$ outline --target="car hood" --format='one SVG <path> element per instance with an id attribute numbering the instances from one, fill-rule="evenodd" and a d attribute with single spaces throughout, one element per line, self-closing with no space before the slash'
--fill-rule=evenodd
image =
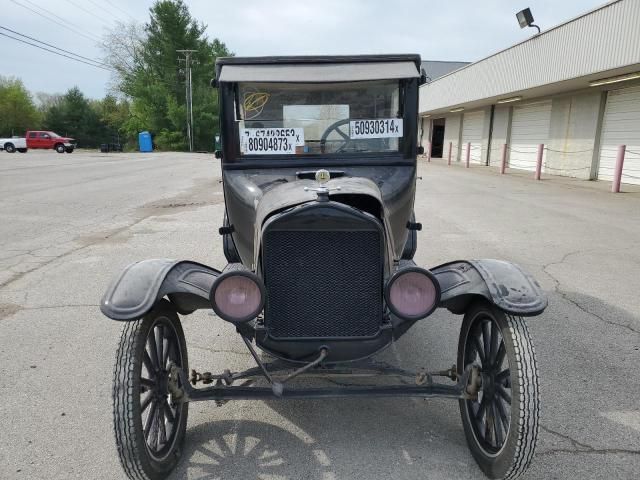
<path id="1" fill-rule="evenodd" d="M 321 186 L 317 181 L 303 179 L 280 184 L 264 191 L 262 196 L 258 201 L 256 212 L 256 225 L 262 225 L 268 216 L 275 212 L 311 201 L 316 201 L 318 197 L 315 189 Z M 336 195 L 356 194 L 374 197 L 383 206 L 380 190 L 371 179 L 360 177 L 342 177 L 329 180 L 324 186 L 329 190 L 329 198 Z"/>

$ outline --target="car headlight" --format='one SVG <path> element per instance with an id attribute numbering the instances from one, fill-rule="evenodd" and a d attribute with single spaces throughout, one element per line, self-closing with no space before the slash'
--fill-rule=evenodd
<path id="1" fill-rule="evenodd" d="M 401 269 L 394 273 L 387 283 L 385 290 L 385 300 L 392 313 L 405 320 L 414 320 L 424 318 L 431 314 L 437 306 L 440 300 L 440 286 L 434 275 L 428 270 L 413 266 Z"/>
<path id="2" fill-rule="evenodd" d="M 246 270 L 232 270 L 221 275 L 214 281 L 210 294 L 210 302 L 215 313 L 223 319 L 233 323 L 243 323 L 254 319 L 264 309 L 265 289 L 259 277 L 250 271 Z"/>

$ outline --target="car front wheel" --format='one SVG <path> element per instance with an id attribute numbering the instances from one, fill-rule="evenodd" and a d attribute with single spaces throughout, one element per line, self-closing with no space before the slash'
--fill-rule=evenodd
<path id="1" fill-rule="evenodd" d="M 460 372 L 472 365 L 479 366 L 481 386 L 476 398 L 460 400 L 460 409 L 464 431 L 471 453 L 480 467 L 487 476 L 494 479 L 511 479 L 520 476 L 529 466 L 534 455 L 539 427 L 539 395 L 538 372 L 534 348 L 524 318 L 510 315 L 492 305 L 482 302 L 474 305 L 466 312 L 461 329 L 458 350 L 458 363 Z"/>
<path id="2" fill-rule="evenodd" d="M 58 144 L 55 146 L 55 150 L 59 153 L 61 154 L 65 152 L 65 146 L 62 144 Z"/>
<path id="3" fill-rule="evenodd" d="M 171 366 L 175 365 L 187 375 L 188 365 L 185 337 L 176 311 L 168 301 L 162 300 L 151 312 L 141 319 L 124 323 L 116 360 L 113 383 L 113 407 L 116 444 L 121 464 L 128 478 L 138 480 L 158 480 L 166 478 L 179 461 L 186 431 L 188 404 L 172 396 L 170 384 L 180 386 L 179 378 L 172 378 Z"/>

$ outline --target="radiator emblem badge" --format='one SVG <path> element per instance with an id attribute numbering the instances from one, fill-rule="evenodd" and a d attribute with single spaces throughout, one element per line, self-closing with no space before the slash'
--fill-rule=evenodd
<path id="1" fill-rule="evenodd" d="M 323 184 L 329 181 L 330 179 L 330 172 L 324 169 L 319 169 L 315 174 L 315 178 L 317 182 Z"/>

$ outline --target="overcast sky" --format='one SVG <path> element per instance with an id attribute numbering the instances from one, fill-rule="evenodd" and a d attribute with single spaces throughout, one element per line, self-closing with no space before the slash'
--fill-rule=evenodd
<path id="1" fill-rule="evenodd" d="M 438 0 L 186 0 L 192 15 L 207 26 L 209 38 L 218 37 L 237 55 L 396 53 L 417 53 L 430 60 L 475 61 L 527 38 L 535 33 L 535 29 L 519 29 L 514 13 L 528 6 L 532 10 L 536 23 L 544 30 L 563 22 L 605 3 L 601 0 Z M 100 59 L 102 54 L 92 37 L 99 37 L 108 29 L 113 27 L 113 19 L 148 22 L 148 8 L 153 4 L 153 0 L 0 0 L 0 26 L 5 27 L 86 57 Z M 60 93 L 76 85 L 89 97 L 100 98 L 105 94 L 109 81 L 109 72 L 79 63 L 0 36 L 0 75 L 20 77 L 32 92 Z M 13 34 L 1 29 L 1 33 Z"/>

